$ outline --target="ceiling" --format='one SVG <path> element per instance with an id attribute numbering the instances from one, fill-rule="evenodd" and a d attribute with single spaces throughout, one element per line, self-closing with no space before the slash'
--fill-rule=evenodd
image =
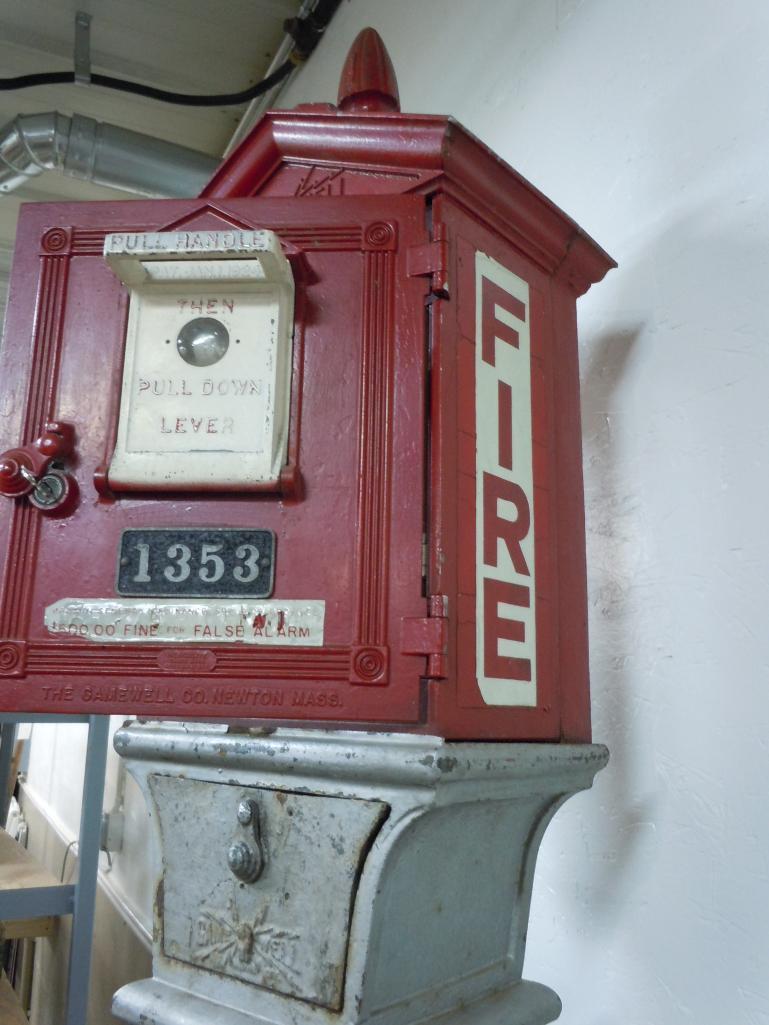
<path id="1" fill-rule="evenodd" d="M 0 7 L 0 65 L 3 77 L 73 69 L 76 12 L 91 14 L 90 35 L 92 70 L 174 91 L 205 94 L 239 91 L 262 79 L 285 36 L 282 23 L 299 12 L 300 0 L 105 0 L 2 0 Z M 0 127 L 18 115 L 56 111 L 69 115 L 77 113 L 213 154 L 222 155 L 246 107 L 202 108 L 179 106 L 102 88 L 75 84 L 39 86 L 22 90 L 0 91 Z M 127 198 L 127 194 L 88 183 L 48 170 L 11 194 L 0 194 L 0 304 L 4 304 L 18 209 L 22 202 Z"/>

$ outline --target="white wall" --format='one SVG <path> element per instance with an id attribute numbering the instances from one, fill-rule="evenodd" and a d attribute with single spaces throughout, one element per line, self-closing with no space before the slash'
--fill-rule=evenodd
<path id="1" fill-rule="evenodd" d="M 621 264 L 580 303 L 595 736 L 612 747 L 612 762 L 591 792 L 571 801 L 553 823 L 543 845 L 529 935 L 528 976 L 553 985 L 564 999 L 563 1025 L 765 1025 L 769 1024 L 768 822 L 764 798 L 769 710 L 766 589 L 769 531 L 765 530 L 769 441 L 767 344 L 769 245 L 769 179 L 766 142 L 769 114 L 769 6 L 757 0 L 482 0 L 357 0 L 344 4 L 317 53 L 289 90 L 286 103 L 335 98 L 339 70 L 353 36 L 367 23 L 381 31 L 397 68 L 404 109 L 452 113 L 582 224 Z M 141 861 L 134 853 L 118 870 L 140 915 L 150 908 Z M 29 782 L 40 786 L 41 755 L 35 750 Z"/>
<path id="2" fill-rule="evenodd" d="M 368 23 L 381 32 L 397 69 L 403 109 L 451 113 L 583 225 L 621 264 L 580 302 L 595 737 L 608 743 L 614 757 L 592 792 L 570 801 L 550 828 L 541 855 L 529 936 L 527 976 L 552 984 L 564 999 L 563 1025 L 767 1025 L 769 1021 L 769 822 L 765 800 L 769 727 L 768 567 L 769 359 L 769 6 L 762 0 L 485 0 L 471 5 L 464 0 L 355 0 L 342 6 L 326 39 L 289 93 L 289 100 L 334 99 L 340 63 L 357 31 Z"/>

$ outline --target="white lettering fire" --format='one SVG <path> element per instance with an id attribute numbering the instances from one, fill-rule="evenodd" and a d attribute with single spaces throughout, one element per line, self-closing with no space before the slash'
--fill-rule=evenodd
<path id="1" fill-rule="evenodd" d="M 527 283 L 480 251 L 476 254 L 476 665 L 478 684 L 483 700 L 487 705 L 536 706 L 536 663 L 533 452 L 532 442 L 529 292 Z"/>

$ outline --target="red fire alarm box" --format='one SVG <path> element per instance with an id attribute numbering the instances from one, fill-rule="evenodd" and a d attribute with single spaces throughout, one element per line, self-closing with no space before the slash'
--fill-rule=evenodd
<path id="1" fill-rule="evenodd" d="M 459 125 L 446 118 L 400 114 L 389 58 L 371 31 L 359 38 L 343 75 L 340 103 L 267 114 L 196 200 L 28 205 L 20 219 L 0 369 L 0 543 L 4 556 L 0 605 L 0 709 L 18 711 L 127 712 L 156 717 L 243 719 L 413 730 L 457 738 L 589 740 L 585 562 L 575 301 L 614 264 L 574 223 Z"/>

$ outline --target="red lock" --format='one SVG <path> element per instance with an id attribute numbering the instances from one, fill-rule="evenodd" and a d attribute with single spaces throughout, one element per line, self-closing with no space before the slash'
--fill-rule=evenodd
<path id="1" fill-rule="evenodd" d="M 6 554 L 0 597 L 0 705 L 3 710 L 97 712 L 419 731 L 463 739 L 586 740 L 590 737 L 576 299 L 613 266 L 611 259 L 553 204 L 461 127 L 446 117 L 401 114 L 392 66 L 378 36 L 369 29 L 356 41 L 343 74 L 338 107 L 320 103 L 266 114 L 196 200 L 28 206 L 21 214 L 1 372 L 15 436 L 33 436 L 58 409 L 77 410 L 79 507 L 58 522 L 17 501 L 0 507 L 0 541 Z M 8 452 L 5 491 L 21 486 L 19 453 Z"/>
<path id="2" fill-rule="evenodd" d="M 75 480 L 59 466 L 55 465 L 73 454 L 75 433 L 73 424 L 53 421 L 46 424 L 43 433 L 31 444 L 7 451 L 0 456 L 0 495 L 12 498 L 28 496 L 32 504 L 41 511 L 49 513 L 71 511 L 77 496 L 77 486 Z"/>

